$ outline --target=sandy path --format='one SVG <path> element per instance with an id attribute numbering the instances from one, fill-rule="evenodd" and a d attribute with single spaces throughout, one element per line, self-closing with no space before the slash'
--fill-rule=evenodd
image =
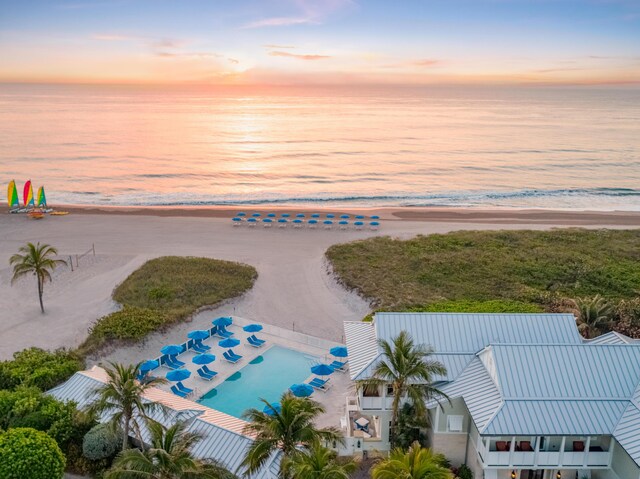
<path id="1" fill-rule="evenodd" d="M 369 311 L 369 305 L 354 294 L 344 291 L 326 272 L 324 253 L 329 245 L 379 234 L 407 237 L 420 233 L 446 232 L 459 229 L 542 228 L 546 225 L 519 225 L 399 221 L 385 222 L 381 231 L 325 231 L 233 228 L 227 219 L 216 218 L 109 215 L 72 215 L 65 217 L 51 217 L 39 222 L 31 221 L 23 216 L 0 215 L 0 359 L 9 358 L 13 352 L 33 345 L 50 348 L 77 346 L 86 335 L 89 327 L 98 318 L 118 307 L 110 298 L 113 288 L 148 258 L 165 255 L 197 255 L 245 262 L 258 268 L 259 276 L 253 289 L 243 297 L 224 305 L 211 314 L 234 314 L 332 340 L 340 340 L 342 336 L 342 321 L 360 319 Z M 46 286 L 45 299 L 46 315 L 41 315 L 38 308 L 34 278 L 26 278 L 11 288 L 8 258 L 27 241 L 41 241 L 57 246 L 62 256 L 74 255 L 86 251 L 95 242 L 97 257 L 86 257 L 74 273 L 65 268 L 57 273 L 54 283 Z"/>

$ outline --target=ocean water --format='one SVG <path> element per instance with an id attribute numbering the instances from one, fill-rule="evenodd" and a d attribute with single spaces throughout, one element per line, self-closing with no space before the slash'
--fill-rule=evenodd
<path id="1" fill-rule="evenodd" d="M 19 186 L 30 177 L 36 187 L 45 184 L 50 204 L 139 205 L 290 204 L 333 206 L 369 206 L 398 205 L 617 210 L 640 210 L 640 89 L 586 88 L 445 87 L 415 88 L 256 88 L 89 86 L 0 84 L 0 185 L 15 178 Z"/>

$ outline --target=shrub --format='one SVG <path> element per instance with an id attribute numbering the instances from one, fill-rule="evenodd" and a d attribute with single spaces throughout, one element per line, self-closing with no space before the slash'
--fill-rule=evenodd
<path id="1" fill-rule="evenodd" d="M 93 428 L 84 436 L 83 445 L 83 455 L 88 459 L 95 461 L 113 457 L 118 451 L 122 441 L 113 431 L 108 424 L 98 424 Z"/>
<path id="2" fill-rule="evenodd" d="M 44 433 L 30 428 L 14 428 L 0 435 L 0 476 L 4 479 L 62 479 L 66 462 L 65 458 L 56 441 Z"/>
<path id="3" fill-rule="evenodd" d="M 633 338 L 640 338 L 640 298 L 635 298 L 631 300 L 621 300 L 616 307 L 614 313 L 615 323 L 612 329 Z"/>
<path id="4" fill-rule="evenodd" d="M 0 362 L 0 389 L 13 389 L 21 385 L 28 386 L 34 386 L 42 390 L 47 390 L 66 380 L 77 371 L 83 368 L 83 361 L 73 352 L 62 350 L 51 352 L 34 347 L 14 353 L 14 359 Z"/>
<path id="5" fill-rule="evenodd" d="M 458 469 L 457 473 L 457 477 L 460 479 L 473 479 L 474 476 L 472 471 L 466 464 L 462 464 Z"/>

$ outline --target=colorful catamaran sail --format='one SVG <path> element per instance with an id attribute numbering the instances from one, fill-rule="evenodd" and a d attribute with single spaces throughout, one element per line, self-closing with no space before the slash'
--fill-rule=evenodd
<path id="1" fill-rule="evenodd" d="M 12 210 L 19 208 L 19 199 L 17 190 L 16 185 L 14 180 L 11 180 L 8 186 L 7 195 L 9 208 Z"/>
<path id="2" fill-rule="evenodd" d="M 40 186 L 37 193 L 37 199 L 36 203 L 37 207 L 42 208 L 47 208 L 47 204 L 44 187 Z"/>
<path id="3" fill-rule="evenodd" d="M 35 202 L 31 180 L 28 180 L 25 184 L 23 194 L 24 207 L 27 208 L 31 207 L 31 208 L 35 207 Z"/>

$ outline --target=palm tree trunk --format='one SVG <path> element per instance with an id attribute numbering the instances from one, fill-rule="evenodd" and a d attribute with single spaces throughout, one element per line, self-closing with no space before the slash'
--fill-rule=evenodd
<path id="1" fill-rule="evenodd" d="M 399 407 L 401 390 L 394 385 L 394 397 L 392 405 L 392 413 L 390 433 L 390 441 L 392 448 L 395 446 L 395 438 L 397 419 L 399 411 Z"/>
<path id="2" fill-rule="evenodd" d="M 129 437 L 130 418 L 129 417 L 125 415 L 124 419 L 123 430 L 123 440 L 122 449 L 123 451 L 127 449 L 128 449 Z"/>
<path id="3" fill-rule="evenodd" d="M 38 286 L 38 291 L 39 301 L 41 309 L 41 311 L 44 315 L 45 309 L 44 311 L 43 300 L 43 284 L 42 279 L 38 274 L 37 278 Z"/>

